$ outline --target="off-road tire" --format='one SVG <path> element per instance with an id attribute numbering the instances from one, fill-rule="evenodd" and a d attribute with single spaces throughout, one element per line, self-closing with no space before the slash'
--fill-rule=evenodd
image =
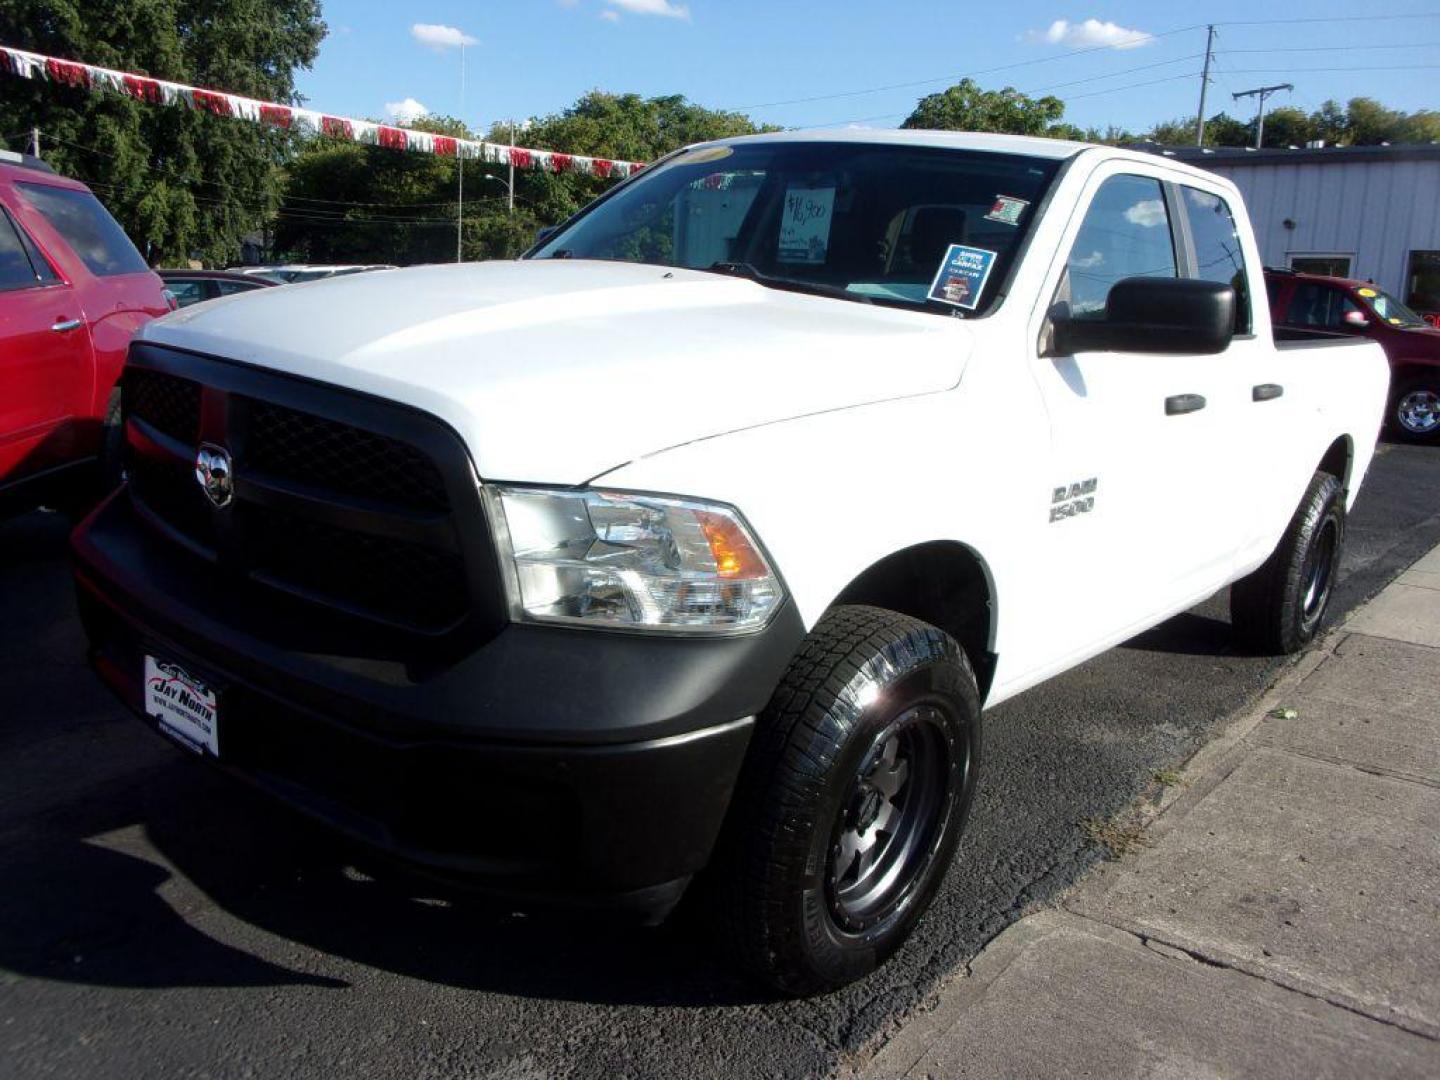
<path id="1" fill-rule="evenodd" d="M 976 785 L 980 746 L 980 706 L 975 677 L 965 653 L 949 635 L 927 623 L 880 608 L 844 605 L 829 612 L 806 639 L 784 675 L 757 727 L 713 868 L 715 894 L 733 953 L 754 976 L 784 994 L 805 995 L 841 986 L 873 971 L 902 943 L 937 891 L 963 830 Z M 867 835 L 877 851 L 869 865 L 881 869 L 894 859 L 893 896 L 877 889 L 871 911 L 845 909 L 838 898 L 847 885 L 842 875 L 842 842 Z M 880 819 L 897 830 L 888 837 L 874 816 L 859 823 L 877 797 L 889 806 Z M 915 758 L 896 787 L 897 750 Z M 862 877 L 863 858 L 847 866 Z M 880 793 L 870 782 L 895 789 Z M 875 880 L 893 879 L 876 869 Z"/>
<path id="2" fill-rule="evenodd" d="M 1313 639 L 1323 619 L 1338 570 L 1345 529 L 1344 491 L 1340 480 L 1328 473 L 1317 471 L 1276 550 L 1260 568 L 1231 586 L 1231 621 L 1237 640 L 1244 646 L 1262 654 L 1281 655 L 1297 652 Z"/>

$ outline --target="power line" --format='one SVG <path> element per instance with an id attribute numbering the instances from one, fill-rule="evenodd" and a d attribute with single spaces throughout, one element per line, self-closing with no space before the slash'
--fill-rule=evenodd
<path id="1" fill-rule="evenodd" d="M 1116 51 L 1127 47 L 1110 44 L 1094 46 L 1050 56 L 956 74 L 797 98 L 729 107 L 731 111 L 739 112 L 860 96 L 961 80 L 1040 64 L 1056 62 L 1099 52 Z M 1402 14 L 1342 16 L 1287 19 L 1222 21 L 1213 24 L 1215 28 L 1252 26 L 1395 21 L 1418 19 L 1440 18 L 1440 11 Z M 1144 43 L 1150 42 L 1205 28 L 1205 24 L 1194 24 L 1146 35 Z"/>
<path id="2" fill-rule="evenodd" d="M 1069 59 L 1098 52 L 1114 51 L 1125 46 L 1101 45 L 1070 51 L 1065 53 L 956 74 L 873 87 L 778 101 L 730 107 L 729 111 L 743 112 L 752 110 L 852 97 L 945 82 L 957 82 L 964 79 Z M 1196 25 L 1166 31 L 1146 36 L 1146 41 L 1157 40 L 1200 28 Z"/>

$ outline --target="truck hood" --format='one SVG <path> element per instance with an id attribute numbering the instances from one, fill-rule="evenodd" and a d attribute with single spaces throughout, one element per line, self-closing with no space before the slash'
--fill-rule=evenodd
<path id="1" fill-rule="evenodd" d="M 710 273 L 622 263 L 549 260 L 466 264 L 371 272 L 246 293 L 186 308 L 145 327 L 143 339 L 276 370 L 400 402 L 439 416 L 465 439 L 481 477 L 578 484 L 636 458 L 691 441 L 803 415 L 949 389 L 960 380 L 972 337 L 962 320 L 781 291 Z"/>

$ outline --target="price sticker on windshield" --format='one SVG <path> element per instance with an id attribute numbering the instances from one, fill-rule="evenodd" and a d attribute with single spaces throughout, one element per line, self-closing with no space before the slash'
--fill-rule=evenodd
<path id="1" fill-rule="evenodd" d="M 996 257 L 995 251 L 952 243 L 948 249 L 928 293 L 930 299 L 968 310 L 977 308 Z"/>
<path id="2" fill-rule="evenodd" d="M 781 263 L 815 265 L 825 263 L 836 192 L 833 186 L 821 187 L 792 185 L 787 188 L 779 239 L 777 258 Z"/>

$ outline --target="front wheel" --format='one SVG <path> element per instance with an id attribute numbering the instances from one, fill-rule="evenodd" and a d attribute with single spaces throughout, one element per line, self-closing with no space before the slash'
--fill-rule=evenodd
<path id="1" fill-rule="evenodd" d="M 975 790 L 980 746 L 980 709 L 975 677 L 966 656 L 949 634 L 925 623 L 884 609 L 845 605 L 824 616 L 793 661 L 757 726 L 716 869 L 732 944 L 749 970 L 778 991 L 797 995 L 832 989 L 870 973 L 900 945 L 933 898 L 960 838 Z"/>
<path id="2" fill-rule="evenodd" d="M 1440 371 L 1430 375 L 1412 378 L 1402 383 L 1394 393 L 1390 419 L 1392 428 L 1399 434 L 1407 438 L 1419 441 L 1432 441 L 1440 439 Z"/>
<path id="3" fill-rule="evenodd" d="M 1276 550 L 1261 567 L 1231 587 L 1232 628 L 1241 643 L 1263 654 L 1281 655 L 1297 652 L 1314 638 L 1329 602 L 1340 560 L 1345 528 L 1344 492 L 1340 481 L 1331 474 L 1317 471 Z"/>

